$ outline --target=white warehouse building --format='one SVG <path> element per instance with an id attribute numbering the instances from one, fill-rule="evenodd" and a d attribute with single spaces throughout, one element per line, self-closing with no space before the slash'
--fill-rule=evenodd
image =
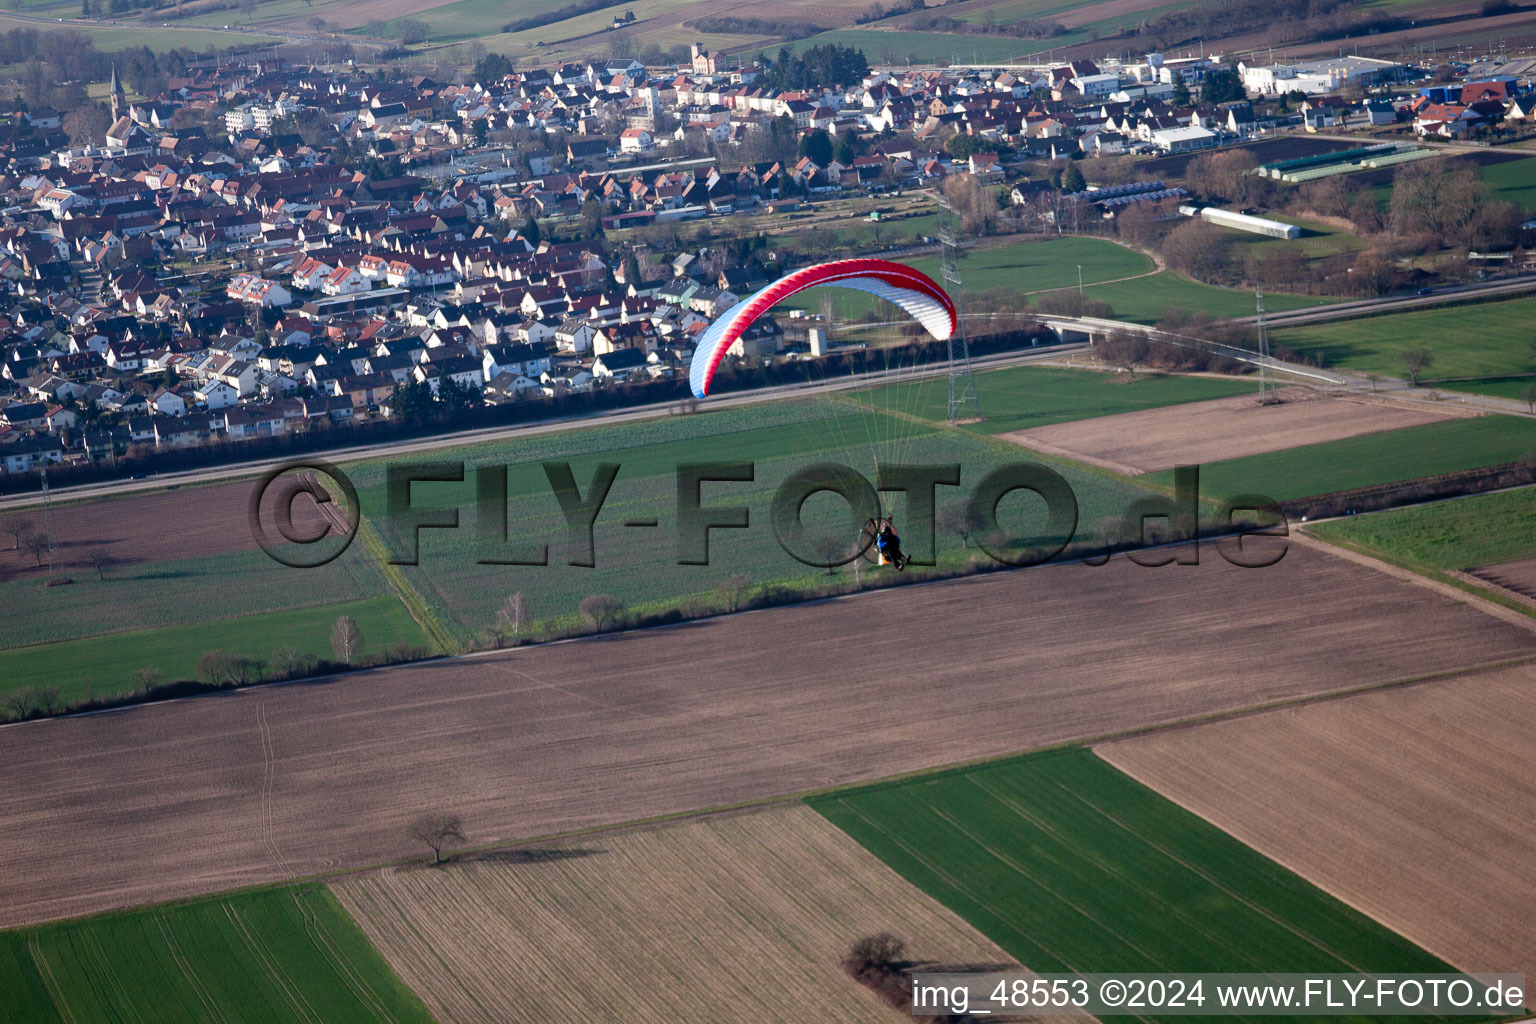
<path id="1" fill-rule="evenodd" d="M 1239 62 L 1238 69 L 1245 89 L 1250 93 L 1270 95 L 1292 92 L 1311 94 L 1332 93 L 1348 85 L 1370 86 L 1382 80 L 1395 77 L 1403 66 L 1389 61 L 1357 56 L 1341 56 L 1314 61 L 1281 65 L 1250 65 Z"/>
<path id="2" fill-rule="evenodd" d="M 1198 216 L 1205 221 L 1224 227 L 1282 239 L 1295 239 L 1301 236 L 1301 227 L 1265 218 L 1209 207 L 1205 207 L 1198 210 L 1192 206 L 1181 206 L 1180 212 L 1189 216 Z"/>

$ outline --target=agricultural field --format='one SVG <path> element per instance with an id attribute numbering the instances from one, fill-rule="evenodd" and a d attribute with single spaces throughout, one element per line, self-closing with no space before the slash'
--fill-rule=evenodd
<path id="1" fill-rule="evenodd" d="M 1071 748 L 813 798 L 811 805 L 922 890 L 953 910 L 1021 962 L 1038 971 L 1235 971 L 1268 972 L 1445 971 L 1445 963 L 1081 748 Z M 1267 819 L 1288 824 L 1287 819 L 1255 801 Z"/>
<path id="2" fill-rule="evenodd" d="M 1536 858 L 1536 677 L 1530 662 L 1517 667 L 1134 738 L 1097 748 L 1100 756 L 1150 787 L 1439 957 L 1463 969 L 1536 973 L 1536 915 L 1531 914 L 1529 866 Z"/>
<path id="3" fill-rule="evenodd" d="M 958 35 L 934 32 L 890 30 L 859 27 L 824 32 L 782 46 L 796 51 L 814 46 L 834 44 L 862 49 L 872 65 L 933 62 L 937 61 L 963 63 L 1013 60 L 1036 51 L 1044 51 L 1050 44 L 1037 40 L 984 35 Z M 777 52 L 781 44 L 774 44 L 763 49 Z M 1052 40 L 1058 46 L 1066 43 Z"/>
<path id="4" fill-rule="evenodd" d="M 1529 213 L 1536 210 L 1536 158 L 1527 158 L 1484 165 L 1479 171 L 1480 178 L 1493 188 L 1493 198 L 1516 203 Z"/>
<path id="5" fill-rule="evenodd" d="M 1309 526 L 1308 531 L 1329 542 L 1344 542 L 1392 559 L 1438 570 L 1466 569 L 1536 557 L 1536 488 L 1525 488 L 1376 513 Z"/>
<path id="6" fill-rule="evenodd" d="M 1421 373 L 1421 379 L 1435 381 L 1451 378 L 1497 377 L 1533 371 L 1529 324 L 1536 318 L 1536 299 L 1526 298 L 1389 314 L 1342 321 L 1272 329 L 1271 342 L 1307 357 L 1322 356 L 1327 366 L 1406 378 L 1401 353 L 1412 347 L 1427 348 L 1435 361 Z M 1454 386 L 1459 390 L 1485 392 L 1482 382 L 1462 381 Z"/>
<path id="7" fill-rule="evenodd" d="M 486 1024 L 514 1020 L 604 1020 L 709 1024 L 727 1018 L 793 1024 L 804 1021 L 806 1000 L 814 1000 L 818 1019 L 894 1024 L 910 1015 L 883 1004 L 841 970 L 840 961 L 858 938 L 887 931 L 906 941 L 908 958 L 927 964 L 1018 969 L 1001 950 L 809 809 L 795 806 L 748 814 L 718 817 L 468 860 L 435 872 L 408 867 L 350 877 L 332 884 L 333 891 L 384 956 L 425 1002 L 439 1024 Z M 577 963 L 581 984 L 570 983 Z"/>
<path id="8" fill-rule="evenodd" d="M 1466 575 L 1479 582 L 1490 584 L 1506 592 L 1524 598 L 1527 604 L 1536 605 L 1536 557 L 1476 567 L 1468 570 Z"/>
<path id="9" fill-rule="evenodd" d="M 1252 316 L 1256 306 L 1254 292 L 1239 288 L 1226 288 L 1198 282 L 1176 271 L 1166 270 L 1151 275 L 1118 282 L 1087 286 L 1085 292 L 1091 297 L 1105 301 L 1112 307 L 1114 319 L 1153 324 L 1169 309 L 1204 311 L 1218 318 Z M 1326 304 L 1338 300 L 1330 297 L 1266 292 L 1264 298 L 1266 309 L 1273 312 Z"/>
<path id="10" fill-rule="evenodd" d="M 964 430 L 977 434 L 1006 435 L 1030 427 L 1081 421 L 1086 424 L 1137 411 L 1213 401 L 1254 393 L 1257 384 L 1247 379 L 1143 374 L 1131 380 L 1107 372 L 1034 366 L 1003 369 L 975 374 L 975 381 L 984 419 L 961 425 Z M 908 415 L 920 417 L 937 424 L 948 418 L 948 379 L 942 377 L 910 387 L 888 387 L 852 396 L 880 407 L 896 406 Z"/>
<path id="11" fill-rule="evenodd" d="M 63 704 L 129 693 L 132 688 L 131 675 L 144 667 L 159 668 L 165 682 L 199 679 L 197 661 L 204 653 L 216 649 L 274 664 L 273 654 L 281 648 L 327 660 L 335 660 L 330 637 L 337 616 L 349 615 L 358 623 L 364 642 L 359 656 L 380 655 L 396 643 L 431 650 L 430 642 L 397 597 L 383 596 L 362 600 L 224 618 L 211 628 L 209 622 L 109 634 L 64 642 L 0 650 L 0 695 L 25 686 L 55 688 Z"/>
<path id="12" fill-rule="evenodd" d="M 1302 387 L 1282 388 L 1280 403 L 1260 406 L 1251 394 L 1174 405 L 1089 419 L 1081 419 L 1004 434 L 1006 438 L 1029 447 L 1133 475 L 1183 465 L 1204 464 L 1440 421 L 1457 413 L 1428 406 L 1325 393 Z"/>
<path id="13" fill-rule="evenodd" d="M 0 872 L 0 927 L 422 855 L 404 828 L 422 809 L 443 808 L 463 814 L 469 845 L 484 845 L 758 800 L 1093 737 L 1529 655 L 1530 623 L 1495 617 L 1451 595 L 1297 543 L 1277 564 L 1261 570 L 1231 567 L 1206 543 L 1199 564 L 1144 568 L 1118 556 L 1099 568 L 1073 563 L 874 591 L 850 599 L 797 605 L 579 641 L 356 673 L 317 684 L 258 688 L 0 729 L 0 821 L 0 863 L 26 865 L 26 870 Z M 911 638 L 894 657 L 869 639 L 872 621 L 891 637 Z"/>
<path id="14" fill-rule="evenodd" d="M 432 1019 L 415 995 L 403 985 L 326 888 L 312 885 L 251 892 L 0 933 L 0 1021 L 34 1024 L 105 1021 L 197 1022 L 211 1020 L 260 1024 L 393 1021 L 397 1024 L 431 1024 Z"/>
<path id="15" fill-rule="evenodd" d="M 514 591 L 520 592 L 543 629 L 576 625 L 578 603 L 589 594 L 610 594 L 637 612 L 671 607 L 689 598 L 708 600 L 723 577 L 740 572 L 753 581 L 806 589 L 828 580 L 826 571 L 797 562 L 778 546 L 767 516 L 773 492 L 791 472 L 825 461 L 848 465 L 872 481 L 878 463 L 961 463 L 961 488 L 940 488 L 940 503 L 951 502 L 992 468 L 1017 456 L 1008 447 L 915 418 L 937 394 L 931 386 L 916 382 L 884 388 L 861 400 L 832 397 L 714 410 L 694 415 L 440 450 L 431 461 L 463 458 L 470 466 L 509 465 L 508 540 L 513 545 L 548 547 L 549 565 L 533 567 L 478 563 L 485 553 L 470 522 L 474 482 L 414 486 L 413 505 L 423 508 L 463 506 L 463 530 L 421 530 L 419 565 L 400 567 L 405 579 L 421 594 L 444 627 L 466 640 L 495 624 L 498 606 Z M 755 464 L 754 481 L 705 485 L 704 504 L 735 503 L 750 508 L 751 528 L 714 534 L 708 566 L 680 565 L 677 542 L 670 529 L 677 519 L 677 465 L 719 459 L 721 453 Z M 594 568 L 575 567 L 566 524 L 540 462 L 566 460 L 584 494 L 600 462 L 622 466 L 595 528 Z M 1076 491 L 1084 521 L 1093 522 L 1118 512 L 1143 492 L 1134 485 L 1067 466 L 1060 470 Z M 384 462 L 372 460 L 349 467 L 368 520 L 383 524 L 385 516 Z M 806 504 L 807 526 L 856 536 L 846 503 L 825 494 Z M 945 536 L 937 549 L 941 565 L 958 568 L 969 556 L 957 537 Z M 652 519 L 667 529 L 648 533 L 624 529 L 623 522 Z M 1040 519 L 1019 519 L 1020 537 L 1041 529 Z"/>
<path id="16" fill-rule="evenodd" d="M 1502 464 L 1536 454 L 1536 421 L 1504 415 L 1489 415 L 1410 427 L 1201 465 L 1202 494 L 1218 496 L 1257 492 L 1282 501 Z M 1151 479 L 1171 487 L 1171 472 L 1149 474 Z"/>
<path id="17" fill-rule="evenodd" d="M 380 569 L 360 543 L 353 544 L 339 559 L 319 568 L 299 571 L 280 565 L 254 546 L 243 503 L 253 482 L 228 485 L 226 493 L 207 487 L 187 490 L 183 501 L 164 502 L 154 495 L 125 496 L 56 509 L 56 532 L 69 585 L 49 587 L 33 553 L 13 548 L 14 539 L 6 535 L 0 561 L 7 569 L 0 581 L 0 602 L 26 612 L 9 618 L 4 647 L 28 646 L 133 630 L 143 630 L 388 595 L 388 588 Z M 34 509 L 0 515 L 0 523 L 20 518 L 32 520 L 35 529 L 42 519 Z M 92 550 L 103 550 L 108 560 L 99 571 L 84 563 Z M 170 509 L 181 510 L 181 518 L 161 518 L 156 513 Z M 110 532 L 112 521 L 120 522 L 123 536 L 115 539 Z M 199 509 L 197 500 L 205 495 L 209 503 Z"/>
<path id="18" fill-rule="evenodd" d="M 155 26 L 135 27 L 130 21 L 117 25 L 101 25 L 90 22 L 68 21 L 50 27 L 33 22 L 0 16 L 0 32 L 23 28 L 50 30 L 72 30 L 86 34 L 101 52 L 110 52 L 145 47 L 155 50 L 185 49 L 200 52 L 214 52 L 280 42 L 280 38 L 255 31 L 237 33 Z"/>
<path id="19" fill-rule="evenodd" d="M 1066 237 L 1045 241 L 1033 240 L 966 251 L 957 262 L 968 294 L 1006 289 L 1013 294 L 1030 294 L 1078 286 L 1078 267 L 1081 265 L 1083 282 L 1090 285 L 1153 273 L 1155 265 L 1149 257 L 1115 243 L 1093 238 Z M 834 293 L 834 314 L 840 318 L 856 317 L 877 309 L 893 308 L 868 295 L 840 289 Z M 941 274 L 938 256 L 899 260 L 937 280 Z M 790 308 L 820 309 L 820 296 L 813 294 L 782 304 Z M 892 228 L 906 223 L 897 221 Z"/>

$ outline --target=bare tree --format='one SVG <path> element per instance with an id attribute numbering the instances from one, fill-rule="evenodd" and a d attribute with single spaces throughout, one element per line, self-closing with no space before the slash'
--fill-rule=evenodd
<path id="1" fill-rule="evenodd" d="M 466 842 L 462 820 L 458 815 L 445 812 L 428 812 L 417 817 L 409 824 L 408 833 L 409 837 L 430 847 L 433 853 L 433 865 L 442 863 L 442 849 L 449 841 Z"/>
<path id="2" fill-rule="evenodd" d="M 147 666 L 133 673 L 129 678 L 135 692 L 142 694 L 148 693 L 163 682 L 164 676 L 159 667 Z"/>
<path id="3" fill-rule="evenodd" d="M 1523 389 L 1521 395 L 1523 401 L 1525 401 L 1528 407 L 1528 412 L 1536 415 L 1536 384 L 1527 384 Z"/>
<path id="4" fill-rule="evenodd" d="M 36 708 L 36 702 L 35 691 L 29 686 L 0 695 L 0 708 L 4 709 L 10 717 L 20 720 L 27 718 Z"/>
<path id="5" fill-rule="evenodd" d="M 292 646 L 284 645 L 274 650 L 267 661 L 277 675 L 283 678 L 291 678 L 300 674 L 302 670 L 311 666 L 315 656 L 302 653 Z"/>
<path id="6" fill-rule="evenodd" d="M 983 525 L 980 511 L 968 500 L 958 500 L 945 506 L 940 513 L 940 529 L 959 535 L 963 548 L 969 548 L 969 538 Z"/>
<path id="7" fill-rule="evenodd" d="M 343 614 L 335 620 L 331 635 L 332 648 L 336 657 L 350 666 L 361 649 L 363 640 L 360 628 L 353 618 Z"/>
<path id="8" fill-rule="evenodd" d="M 22 543 L 28 552 L 33 555 L 37 567 L 41 567 L 42 558 L 48 551 L 48 541 L 45 535 L 36 531 L 31 531 L 23 537 Z"/>
<path id="9" fill-rule="evenodd" d="M 752 586 L 751 578 L 740 572 L 728 575 L 717 587 L 716 595 L 727 612 L 734 612 L 738 609 Z"/>
<path id="10" fill-rule="evenodd" d="M 1133 378 L 1137 366 L 1147 359 L 1148 353 L 1148 344 L 1145 337 L 1122 330 L 1116 330 L 1108 333 L 1096 346 L 1096 354 L 1101 361 L 1125 371 Z"/>
<path id="11" fill-rule="evenodd" d="M 816 539 L 814 544 L 815 550 L 820 559 L 826 564 L 826 575 L 834 575 L 840 560 L 846 557 L 845 542 L 833 535 L 827 534 Z"/>
<path id="12" fill-rule="evenodd" d="M 844 961 L 844 967 L 851 975 L 862 980 L 870 975 L 892 974 L 900 969 L 904 961 L 904 942 L 890 933 L 880 933 L 861 938 L 854 943 Z"/>
<path id="13" fill-rule="evenodd" d="M 593 594 L 583 598 L 579 605 L 579 613 L 590 626 L 600 632 L 606 630 L 620 618 L 624 608 L 623 603 L 611 595 L 605 594 Z"/>
<path id="14" fill-rule="evenodd" d="M 527 602 L 521 592 L 515 592 L 507 597 L 498 611 L 497 616 L 498 630 L 503 634 L 510 634 L 514 643 L 520 639 L 520 635 L 528 620 Z"/>
<path id="15" fill-rule="evenodd" d="M 1190 220 L 1171 231 L 1163 242 L 1163 253 L 1170 263 L 1199 280 L 1210 281 L 1220 276 L 1227 266 L 1230 240 L 1222 229 L 1202 220 Z"/>
<path id="16" fill-rule="evenodd" d="M 1410 346 L 1400 352 L 1398 358 L 1404 369 L 1408 373 L 1413 386 L 1418 386 L 1420 374 L 1426 370 L 1432 365 L 1434 360 L 1433 353 L 1427 348 L 1423 346 Z"/>
<path id="17" fill-rule="evenodd" d="M 99 579 L 105 580 L 104 570 L 113 563 L 113 558 L 105 549 L 97 548 L 88 552 L 86 556 L 86 564 L 98 572 Z"/>
<path id="18" fill-rule="evenodd" d="M 10 534 L 13 539 L 13 549 L 19 551 L 22 547 L 24 537 L 32 531 L 35 524 L 32 519 L 22 516 L 12 516 L 5 520 L 3 528 L 4 532 Z"/>

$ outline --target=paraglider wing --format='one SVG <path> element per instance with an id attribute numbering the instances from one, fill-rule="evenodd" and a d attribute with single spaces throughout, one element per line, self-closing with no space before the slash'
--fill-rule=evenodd
<path id="1" fill-rule="evenodd" d="M 705 398 L 716 370 L 726 353 L 753 321 L 780 302 L 805 289 L 827 285 L 861 290 L 892 302 L 921 323 L 935 340 L 947 340 L 957 327 L 955 306 L 943 289 L 923 273 L 901 264 L 879 259 L 851 259 L 820 264 L 790 273 L 736 304 L 702 333 L 690 367 L 690 385 L 695 398 Z"/>

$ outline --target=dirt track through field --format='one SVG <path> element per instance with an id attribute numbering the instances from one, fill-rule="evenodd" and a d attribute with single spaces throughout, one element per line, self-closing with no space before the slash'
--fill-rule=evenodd
<path id="1" fill-rule="evenodd" d="M 515 1020 L 621 1020 L 628 1024 L 700 1022 L 750 1018 L 759 1024 L 800 1024 L 814 1004 L 813 1019 L 894 1024 L 911 1016 L 904 1010 L 883 1005 L 839 967 L 855 940 L 888 931 L 906 942 L 906 957 L 929 968 L 1019 970 L 1003 951 L 808 807 L 792 806 L 590 839 L 524 852 L 489 856 L 434 871 L 419 865 L 350 877 L 332 887 L 339 899 L 440 1024 L 487 1024 Z M 582 964 L 580 983 L 572 984 L 571 965 Z"/>
<path id="2" fill-rule="evenodd" d="M 1096 749 L 1105 759 L 1457 967 L 1472 971 L 1522 972 L 1536 978 L 1536 767 L 1536 665 L 1288 709 L 1113 743 Z"/>
<path id="3" fill-rule="evenodd" d="M 404 825 L 423 809 L 459 811 L 475 843 L 515 839 L 763 798 L 1314 694 L 1536 653 L 1536 624 L 1501 620 L 1446 595 L 1299 544 L 1272 568 L 1245 570 L 1226 565 L 1207 545 L 1200 565 L 1144 568 L 1117 557 L 1104 567 L 1065 565 L 916 587 L 514 652 L 364 673 L 337 680 L 221 694 L 108 714 L 0 727 L 0 864 L 0 925 L 12 925 L 416 854 Z"/>
<path id="4" fill-rule="evenodd" d="M 1458 413 L 1356 396 L 1331 395 L 1304 388 L 1284 388 L 1281 403 L 1260 407 L 1253 396 L 1236 396 L 1087 419 L 1002 434 L 1002 438 L 1049 453 L 1064 455 L 1119 472 L 1135 474 L 1246 456 L 1438 421 Z"/>

